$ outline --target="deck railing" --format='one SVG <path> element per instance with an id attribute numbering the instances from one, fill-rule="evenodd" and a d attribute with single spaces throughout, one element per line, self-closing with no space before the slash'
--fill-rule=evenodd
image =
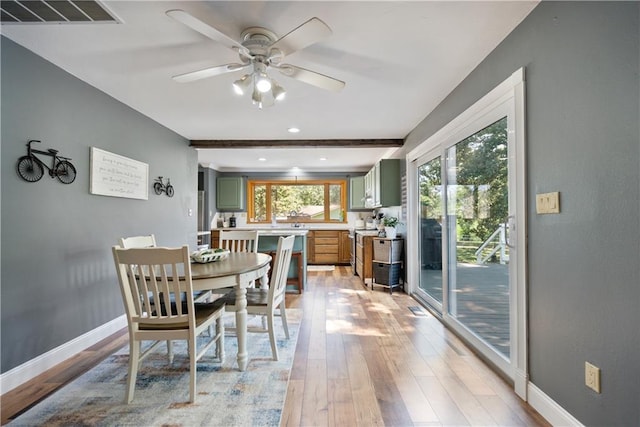
<path id="1" fill-rule="evenodd" d="M 500 224 L 499 226 L 492 234 L 475 252 L 476 260 L 478 264 L 485 264 L 487 260 L 499 251 L 500 253 L 500 264 L 506 264 L 508 257 L 506 254 L 506 229 L 505 224 Z M 497 239 L 498 240 L 494 247 L 485 255 L 483 255 L 483 251 L 492 243 Z"/>

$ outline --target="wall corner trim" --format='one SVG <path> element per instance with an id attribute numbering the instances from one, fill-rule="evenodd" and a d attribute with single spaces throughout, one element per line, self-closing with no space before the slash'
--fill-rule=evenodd
<path id="1" fill-rule="evenodd" d="M 546 419 L 552 426 L 570 426 L 583 427 L 585 426 L 552 399 L 548 396 L 540 389 L 530 382 L 528 384 L 528 403 Z"/>
<path id="2" fill-rule="evenodd" d="M 114 333 L 127 326 L 126 315 L 122 315 L 88 332 L 14 368 L 4 373 L 0 377 L 0 394 L 3 394 L 30 380 L 85 349 Z"/>

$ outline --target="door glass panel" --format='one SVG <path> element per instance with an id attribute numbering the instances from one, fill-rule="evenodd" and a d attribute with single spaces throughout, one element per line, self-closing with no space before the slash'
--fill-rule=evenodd
<path id="1" fill-rule="evenodd" d="M 507 118 L 505 117 L 446 150 L 447 202 L 448 276 L 448 313 L 500 353 L 508 358 L 510 353 L 509 316 L 509 252 L 505 223 L 509 215 L 508 190 Z"/>
<path id="2" fill-rule="evenodd" d="M 443 301 L 442 256 L 442 234 L 443 200 L 441 176 L 441 158 L 437 157 L 422 165 L 418 168 L 419 208 L 420 233 L 419 246 L 421 271 L 419 282 L 419 287 L 436 302 L 437 309 L 441 310 Z"/>

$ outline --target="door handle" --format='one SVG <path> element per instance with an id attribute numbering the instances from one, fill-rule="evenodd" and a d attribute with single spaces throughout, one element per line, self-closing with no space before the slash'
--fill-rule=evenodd
<path id="1" fill-rule="evenodd" d="M 515 245 L 511 244 L 509 238 L 509 237 L 513 231 L 515 234 L 515 222 L 512 222 L 512 219 L 515 220 L 515 215 L 508 215 L 504 224 L 505 224 L 505 243 L 509 248 L 514 249 L 515 249 Z"/>

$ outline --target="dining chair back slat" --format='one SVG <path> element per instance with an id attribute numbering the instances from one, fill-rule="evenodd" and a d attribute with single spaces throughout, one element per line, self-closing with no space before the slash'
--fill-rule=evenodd
<path id="1" fill-rule="evenodd" d="M 134 248 L 157 247 L 154 233 L 149 235 L 145 235 L 129 237 L 124 237 L 119 239 L 120 246 L 123 248 Z"/>
<path id="2" fill-rule="evenodd" d="M 219 234 L 219 241 L 218 243 L 220 248 L 229 250 L 231 252 L 251 252 L 258 253 L 258 230 L 221 230 Z"/>

